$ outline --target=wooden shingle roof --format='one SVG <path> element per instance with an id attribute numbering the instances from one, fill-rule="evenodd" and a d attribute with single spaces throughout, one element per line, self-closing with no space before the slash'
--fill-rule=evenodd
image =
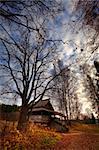
<path id="1" fill-rule="evenodd" d="M 65 115 L 59 112 L 54 111 L 53 106 L 52 108 L 52 104 L 51 104 L 49 99 L 44 99 L 46 100 L 41 100 L 35 103 L 35 105 L 34 105 L 32 110 L 32 114 L 35 112 L 39 112 L 43 111 L 47 112 L 52 115 L 58 115 L 64 117 L 65 117 Z"/>
<path id="2" fill-rule="evenodd" d="M 51 110 L 55 111 L 54 110 L 51 104 L 49 99 L 44 99 L 46 100 L 41 100 L 37 102 L 36 103 L 33 107 L 33 109 L 38 108 L 43 108 Z"/>
<path id="3" fill-rule="evenodd" d="M 49 103 L 49 99 L 45 99 L 47 100 L 41 100 L 37 102 L 36 103 L 34 106 L 34 108 L 40 107 L 44 107 Z"/>

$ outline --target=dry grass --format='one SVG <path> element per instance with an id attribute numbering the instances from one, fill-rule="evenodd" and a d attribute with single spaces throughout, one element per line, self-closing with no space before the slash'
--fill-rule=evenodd
<path id="1" fill-rule="evenodd" d="M 99 133 L 99 125 L 90 124 L 86 124 L 76 123 L 72 125 L 70 129 L 70 132 L 78 132 L 91 133 Z"/>
<path id="2" fill-rule="evenodd" d="M 25 132 L 21 132 L 21 134 L 16 128 L 17 123 L 13 124 L 14 123 L 8 123 L 4 132 L 4 126 L 7 124 L 3 121 L 0 121 L 1 135 L 1 145 L 0 150 L 78 150 L 99 150 L 99 127 L 94 125 L 90 125 L 80 124 L 77 123 L 71 126 L 73 127 L 70 128 L 70 132 L 66 134 L 60 134 L 55 132 L 55 131 L 39 126 L 34 125 L 31 123 L 28 124 L 27 129 Z"/>
<path id="3" fill-rule="evenodd" d="M 1 130 L 1 148 L 0 150 L 44 150 L 53 149 L 57 142 L 61 139 L 61 135 L 57 133 L 54 131 L 50 130 L 47 128 L 39 127 L 30 123 L 27 125 L 27 128 L 25 132 L 21 132 L 21 134 L 16 128 L 16 123 L 14 126 L 13 123 L 5 124 L 4 121 L 2 122 L 0 122 Z M 6 128 L 4 128 L 5 126 L 6 125 Z"/>

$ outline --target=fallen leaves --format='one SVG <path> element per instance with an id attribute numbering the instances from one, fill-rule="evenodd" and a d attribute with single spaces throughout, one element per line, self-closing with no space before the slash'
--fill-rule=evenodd
<path id="1" fill-rule="evenodd" d="M 99 134 L 95 134 L 81 133 L 80 132 L 78 133 L 73 134 L 71 133 L 63 135 L 63 137 L 59 143 L 58 142 L 58 146 L 57 148 L 57 144 L 55 150 L 99 150 Z"/>
<path id="2" fill-rule="evenodd" d="M 19 149 L 24 150 L 44 150 L 53 149 L 56 143 L 61 139 L 61 135 L 57 133 L 46 128 L 44 129 L 32 124 L 33 123 L 29 123 L 27 127 L 27 130 L 24 132 L 19 132 L 15 127 L 13 131 L 11 128 L 11 125 L 9 130 L 9 127 L 6 131 L 6 133 L 2 134 L 1 135 L 1 150 L 21 150 Z"/>
<path id="3" fill-rule="evenodd" d="M 31 123 L 29 123 L 25 132 L 20 132 L 14 127 L 12 128 L 11 126 L 6 128 L 6 132 L 2 134 L 1 135 L 1 141 L 0 146 L 1 144 L 0 150 L 99 150 L 99 133 L 97 133 L 98 129 L 97 127 L 93 127 L 89 125 L 89 127 L 88 129 L 88 125 L 76 125 L 75 128 L 76 129 L 75 132 L 72 132 L 65 134 L 56 133 L 56 132 L 47 128 L 35 125 L 34 125 Z M 74 128 L 73 129 L 74 131 Z"/>

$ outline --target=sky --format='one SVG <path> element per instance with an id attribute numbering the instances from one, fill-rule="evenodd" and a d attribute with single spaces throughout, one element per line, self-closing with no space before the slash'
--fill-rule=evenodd
<path id="1" fill-rule="evenodd" d="M 80 11 L 76 13 L 73 12 L 75 8 L 74 8 L 75 6 L 73 4 L 74 1 L 71 0 L 64 0 L 65 5 L 65 9 L 66 9 L 64 13 L 56 19 L 56 21 L 54 25 L 56 27 L 52 28 L 56 31 L 52 32 L 55 34 L 56 32 L 56 37 L 58 36 L 63 40 L 64 44 L 60 46 L 61 51 L 59 54 L 59 59 L 62 59 L 65 66 L 73 63 L 72 67 L 74 71 L 75 70 L 77 78 L 78 78 L 78 96 L 80 101 L 83 105 L 82 109 L 82 113 L 86 113 L 86 108 L 88 108 L 92 110 L 91 105 L 91 103 L 88 99 L 85 92 L 84 91 L 84 85 L 80 82 L 82 82 L 81 80 L 82 76 L 79 69 L 80 64 L 81 66 L 86 62 L 92 66 L 93 66 L 93 60 L 98 59 L 99 59 L 99 47 L 95 53 L 92 53 L 91 49 L 93 49 L 93 46 L 86 44 L 91 41 L 91 39 L 95 33 L 95 32 L 96 31 L 91 28 L 86 26 L 85 27 L 84 29 L 80 29 L 80 28 L 82 24 L 76 23 L 76 25 L 74 21 L 78 19 L 78 18 L 81 13 L 81 11 Z M 95 44 L 99 42 L 99 38 L 97 38 Z M 95 74 L 95 73 L 92 68 L 92 73 Z M 85 33 L 88 33 L 86 37 L 85 34 Z M 79 63 L 79 66 L 76 64 Z M 80 50 L 84 50 L 83 52 Z M 74 2 L 77 2 L 77 0 L 76 1 Z M 89 28 L 89 30 L 87 29 Z"/>

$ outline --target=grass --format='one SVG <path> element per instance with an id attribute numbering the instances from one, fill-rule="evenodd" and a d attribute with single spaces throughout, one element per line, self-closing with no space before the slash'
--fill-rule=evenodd
<path id="1" fill-rule="evenodd" d="M 70 132 L 78 132 L 91 133 L 99 133 L 99 125 L 90 124 L 86 124 L 76 123 L 72 125 L 70 129 Z"/>

